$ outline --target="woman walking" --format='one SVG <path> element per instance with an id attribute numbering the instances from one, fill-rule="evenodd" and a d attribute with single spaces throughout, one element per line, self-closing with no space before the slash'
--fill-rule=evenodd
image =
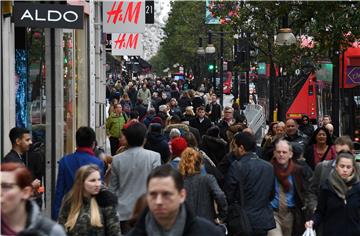
<path id="1" fill-rule="evenodd" d="M 107 190 L 101 188 L 101 182 L 100 171 L 98 167 L 94 165 L 87 165 L 82 167 L 77 171 L 74 184 L 70 192 L 65 196 L 59 218 L 59 223 L 64 226 L 66 231 L 69 236 L 86 236 L 90 235 L 97 236 L 115 236 L 120 235 L 120 225 L 116 210 L 117 197 Z"/>
<path id="2" fill-rule="evenodd" d="M 216 220 L 216 214 L 214 206 L 214 200 L 216 203 L 218 208 L 219 214 L 219 218 L 220 222 L 224 220 L 227 214 L 227 203 L 225 195 L 219 186 L 214 176 L 206 174 L 207 175 L 201 175 L 201 171 L 202 159 L 200 155 L 197 151 L 192 148 L 186 148 L 181 155 L 181 160 L 179 166 L 179 171 L 184 177 L 184 185 L 187 192 L 187 196 L 186 201 L 189 206 L 197 216 L 203 217 L 213 222 Z"/>
<path id="3" fill-rule="evenodd" d="M 340 152 L 337 157 L 335 163 L 335 168 L 331 173 L 326 183 L 321 188 L 318 204 L 313 220 L 306 222 L 305 226 L 308 228 L 322 224 L 323 231 L 322 235 L 331 236 L 356 236 L 360 235 L 360 183 L 359 170 L 354 157 L 351 153 L 344 152 Z"/>
<path id="4" fill-rule="evenodd" d="M 29 170 L 23 165 L 19 163 L 6 163 L 1 165 L 1 173 L 0 177 L 1 183 L 1 235 L 41 235 L 62 236 L 66 235 L 63 228 L 58 224 L 42 215 L 38 206 L 34 201 L 30 200 L 33 192 L 32 183 L 32 176 Z"/>

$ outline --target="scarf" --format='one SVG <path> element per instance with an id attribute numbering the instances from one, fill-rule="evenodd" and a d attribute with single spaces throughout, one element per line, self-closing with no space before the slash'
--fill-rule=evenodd
<path id="1" fill-rule="evenodd" d="M 92 148 L 88 147 L 77 147 L 76 151 L 80 152 L 84 152 L 89 154 L 93 156 L 96 156 Z"/>
<path id="2" fill-rule="evenodd" d="M 293 161 L 290 159 L 286 168 L 284 168 L 284 166 L 279 164 L 275 158 L 272 161 L 273 167 L 274 165 L 275 174 L 278 180 L 282 186 L 285 192 L 289 192 L 291 188 L 291 184 L 288 179 L 288 178 L 293 172 L 295 168 Z"/>
<path id="3" fill-rule="evenodd" d="M 345 200 L 347 192 L 350 190 L 351 190 L 352 186 L 360 181 L 359 175 L 357 173 L 355 169 L 352 174 L 346 179 L 343 179 L 334 168 L 330 174 L 329 179 L 330 188 L 335 191 L 335 192 L 338 196 L 339 197 Z"/>
<path id="4" fill-rule="evenodd" d="M 146 230 L 147 235 L 152 236 L 182 236 L 184 231 L 187 216 L 185 206 L 186 205 L 182 204 L 179 210 L 176 220 L 174 224 L 170 230 L 166 231 L 156 222 L 156 220 L 150 211 L 146 216 L 145 220 Z"/>

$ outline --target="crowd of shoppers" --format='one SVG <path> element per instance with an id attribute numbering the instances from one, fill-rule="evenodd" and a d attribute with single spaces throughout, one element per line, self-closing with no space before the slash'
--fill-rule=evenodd
<path id="1" fill-rule="evenodd" d="M 183 91 L 182 83 L 165 79 L 142 79 L 138 81 L 117 81 L 108 94 L 111 101 L 106 127 L 106 133 L 111 145 L 111 155 L 98 151 L 94 129 L 81 126 L 76 133 L 76 152 L 63 156 L 59 161 L 52 215 L 53 221 L 40 214 L 41 204 L 35 202 L 41 181 L 37 176 L 37 159 L 23 158 L 31 145 L 31 133 L 25 129 L 15 128 L 9 133 L 13 149 L 2 159 L 1 170 L 1 217 L 1 235 L 25 235 L 29 232 L 38 231 L 43 235 L 196 235 L 223 235 L 228 231 L 229 235 L 276 236 L 301 236 L 307 226 L 315 229 L 319 235 L 338 235 L 351 236 L 360 235 L 360 188 L 359 165 L 355 161 L 352 142 L 348 137 L 334 137 L 331 133 L 331 120 L 328 116 L 323 119 L 323 124 L 316 129 L 309 123 L 309 118 L 305 114 L 299 122 L 293 119 L 271 123 L 261 145 L 257 145 L 253 131 L 248 127 L 246 118 L 239 110 L 236 102 L 231 106 L 221 107 L 214 93 L 205 94 L 206 88 L 201 92 L 190 89 Z"/>

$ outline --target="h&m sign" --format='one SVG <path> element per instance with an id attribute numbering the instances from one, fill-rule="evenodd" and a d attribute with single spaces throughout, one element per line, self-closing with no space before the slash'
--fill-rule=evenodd
<path id="1" fill-rule="evenodd" d="M 24 27 L 54 28 L 83 29 L 83 21 L 84 15 L 83 6 L 71 6 L 63 4 L 48 4 L 32 3 L 16 2 L 15 0 L 14 7 L 14 20 L 15 26 Z"/>

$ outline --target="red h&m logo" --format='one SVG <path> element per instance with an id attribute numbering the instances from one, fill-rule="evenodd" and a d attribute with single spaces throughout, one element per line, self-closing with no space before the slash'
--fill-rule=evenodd
<path id="1" fill-rule="evenodd" d="M 119 34 L 117 39 L 112 43 L 116 44 L 114 46 L 115 49 L 136 49 L 138 45 L 138 43 L 139 33 L 134 34 L 130 34 L 124 33 L 123 34 Z"/>
<path id="2" fill-rule="evenodd" d="M 132 2 L 128 2 L 127 8 L 125 10 L 125 15 L 123 15 L 123 1 L 119 2 L 114 2 L 112 6 L 111 10 L 106 12 L 107 16 L 107 23 L 108 23 L 112 20 L 113 25 L 114 23 L 115 25 L 117 21 L 124 23 L 126 23 L 126 21 L 131 22 L 129 23 L 134 22 L 135 24 L 139 24 L 138 23 L 141 7 L 142 2 L 138 2 L 136 3 Z M 119 5 L 116 7 L 117 3 Z M 135 6 L 134 8 L 134 4 L 136 4 Z"/>

